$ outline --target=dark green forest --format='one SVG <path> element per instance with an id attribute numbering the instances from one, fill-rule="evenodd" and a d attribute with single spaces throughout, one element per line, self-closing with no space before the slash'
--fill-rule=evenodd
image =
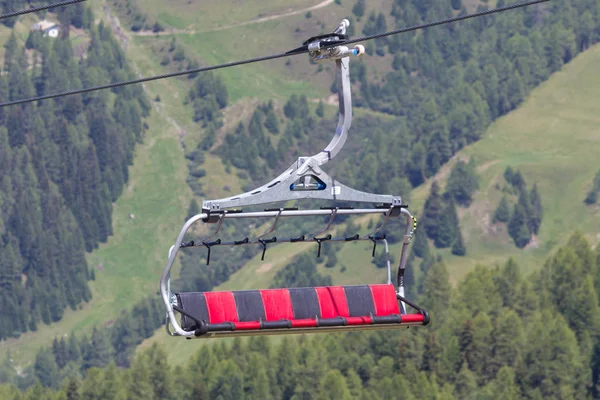
<path id="1" fill-rule="evenodd" d="M 141 87 L 127 87 L 112 91 L 98 92 L 0 109 L 0 172 L 0 221 L 0 339 L 18 335 L 22 332 L 37 330 L 39 322 L 48 323 L 60 320 L 66 308 L 76 309 L 79 304 L 91 298 L 88 282 L 91 274 L 84 253 L 92 250 L 112 234 L 112 203 L 119 197 L 128 178 L 128 167 L 132 164 L 135 145 L 142 140 L 145 127 L 142 119 L 149 113 L 149 105 Z M 77 7 L 60 13 L 61 26 L 78 26 L 85 28 L 91 40 L 85 57 L 75 58 L 67 29 L 62 29 L 60 38 L 53 40 L 33 31 L 27 40 L 25 48 L 19 45 L 14 34 L 8 39 L 0 85 L 0 101 L 7 101 L 134 78 L 133 74 L 117 41 L 103 24 L 93 25 L 91 12 Z M 29 64 L 26 48 L 37 56 Z M 3 7 L 13 7 L 15 2 L 4 2 Z"/>
<path id="2" fill-rule="evenodd" d="M 432 322 L 426 327 L 406 330 L 288 337 L 275 344 L 263 337 L 204 345 L 189 363 L 173 367 L 166 362 L 168 348 L 153 347 L 136 356 L 130 368 L 122 372 L 113 361 L 91 366 L 84 375 L 74 367 L 68 378 L 45 387 L 39 382 L 23 393 L 11 385 L 0 386 L 0 397 L 10 400 L 31 399 L 100 399 L 117 398 L 238 400 L 243 399 L 382 399 L 391 398 L 414 399 L 574 399 L 598 398 L 600 394 L 600 305 L 600 250 L 595 253 L 582 235 L 574 234 L 564 246 L 548 259 L 540 270 L 525 277 L 512 259 L 500 266 L 479 266 L 469 273 L 463 282 L 452 288 L 443 262 L 435 262 L 425 276 L 424 289 L 417 299 L 431 311 Z M 52 371 L 70 355 L 86 352 L 71 343 L 63 350 L 48 350 L 42 371 Z"/>

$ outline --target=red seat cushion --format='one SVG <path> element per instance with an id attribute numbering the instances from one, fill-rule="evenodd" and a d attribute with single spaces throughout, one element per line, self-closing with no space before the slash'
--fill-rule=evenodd
<path id="1" fill-rule="evenodd" d="M 320 326 L 359 325 L 377 323 L 401 323 L 400 310 L 394 286 L 390 284 L 371 285 L 255 290 L 240 291 L 183 293 L 177 294 L 179 304 L 188 316 L 182 315 L 182 329 L 187 330 L 197 329 L 196 321 L 203 321 L 218 330 L 245 330 L 275 328 L 303 328 Z"/>

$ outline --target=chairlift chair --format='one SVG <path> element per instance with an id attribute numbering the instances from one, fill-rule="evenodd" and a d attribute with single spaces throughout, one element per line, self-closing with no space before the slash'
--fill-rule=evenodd
<path id="1" fill-rule="evenodd" d="M 168 260 L 160 281 L 160 292 L 167 310 L 166 329 L 171 336 L 182 336 L 188 339 L 315 332 L 332 332 L 400 328 L 427 325 L 430 319 L 427 311 L 404 297 L 404 273 L 408 247 L 416 228 L 416 220 L 404 205 L 400 196 L 373 194 L 353 189 L 336 181 L 320 168 L 336 156 L 346 141 L 352 118 L 351 89 L 349 75 L 349 57 L 364 55 L 364 46 L 358 45 L 351 49 L 343 45 L 349 21 L 344 19 L 333 33 L 314 37 L 303 43 L 313 61 L 319 63 L 329 61 L 335 62 L 338 87 L 339 119 L 334 137 L 324 150 L 310 157 L 300 157 L 281 175 L 255 190 L 227 198 L 202 201 L 202 212 L 186 221 L 169 253 Z M 290 243 L 313 242 L 319 247 L 316 255 L 320 256 L 322 243 L 330 242 L 369 241 L 373 243 L 373 257 L 377 243 L 383 243 L 387 258 L 387 284 L 231 291 L 173 293 L 170 287 L 170 273 L 179 249 L 197 246 L 208 250 L 207 265 L 210 261 L 210 249 L 215 246 L 260 245 L 264 259 L 268 245 L 275 243 Z M 225 220 L 238 218 L 271 218 L 273 222 L 269 230 L 255 239 L 245 238 L 239 241 L 222 241 L 217 236 Z M 349 237 L 333 237 L 325 232 L 330 230 L 336 217 L 343 215 L 381 215 L 384 221 L 369 234 Z M 275 231 L 281 218 L 308 216 L 330 216 L 324 229 L 314 234 L 290 238 L 266 237 Z M 263 211 L 245 212 L 240 207 L 286 202 L 301 199 L 328 200 L 359 204 L 376 204 L 373 208 L 338 207 L 301 210 L 297 208 L 268 208 Z M 390 219 L 404 218 L 406 225 L 395 285 L 393 284 L 388 244 L 383 231 Z M 184 243 L 185 234 L 198 222 L 215 225 L 214 231 L 208 236 L 196 241 Z M 408 314 L 406 306 L 410 306 L 416 312 Z"/>

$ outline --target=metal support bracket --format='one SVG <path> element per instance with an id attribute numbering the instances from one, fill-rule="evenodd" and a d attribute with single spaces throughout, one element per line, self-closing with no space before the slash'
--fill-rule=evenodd
<path id="1" fill-rule="evenodd" d="M 351 86 L 349 75 L 349 57 L 363 55 L 362 47 L 358 46 L 351 50 L 344 46 L 338 46 L 321 49 L 321 43 L 329 44 L 344 40 L 346 29 L 349 25 L 348 20 L 343 20 L 333 34 L 313 38 L 305 43 L 308 47 L 310 56 L 314 61 L 335 61 L 338 89 L 339 116 L 335 134 L 329 144 L 319 153 L 312 156 L 299 157 L 287 170 L 266 184 L 251 191 L 222 199 L 204 201 L 202 205 L 202 212 L 209 215 L 209 223 L 218 221 L 212 218 L 211 214 L 228 208 L 248 206 L 302 199 L 316 199 L 340 201 L 370 203 L 381 203 L 391 206 L 401 206 L 401 196 L 373 194 L 351 188 L 342 184 L 324 172 L 320 167 L 333 159 L 340 151 L 345 144 L 352 120 Z"/>

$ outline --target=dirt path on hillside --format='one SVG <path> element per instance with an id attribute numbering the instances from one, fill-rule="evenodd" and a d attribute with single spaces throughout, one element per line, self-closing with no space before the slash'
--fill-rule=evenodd
<path id="1" fill-rule="evenodd" d="M 104 6 L 105 15 L 111 26 L 112 31 L 118 38 L 124 51 L 126 51 L 129 42 L 128 33 L 122 27 L 120 21 L 116 15 L 112 15 L 110 5 L 105 1 Z M 165 113 L 161 104 L 153 101 L 152 97 L 144 83 L 141 84 L 149 99 L 153 104 L 156 111 L 171 125 L 176 129 L 181 146 L 184 147 L 183 139 L 187 135 L 187 131 L 174 119 Z M 135 63 L 130 61 L 130 65 L 140 79 L 143 77 L 138 67 Z"/>
<path id="2" fill-rule="evenodd" d="M 132 35 L 137 36 L 163 36 L 175 34 L 193 34 L 218 31 L 230 29 L 237 27 L 270 21 L 316 10 L 327 6 L 334 2 L 334 0 L 325 0 L 318 4 L 317 5 L 302 9 L 264 17 L 240 23 L 211 29 L 198 31 L 199 30 L 175 29 L 171 29 L 159 32 L 147 31 L 131 32 Z"/>

